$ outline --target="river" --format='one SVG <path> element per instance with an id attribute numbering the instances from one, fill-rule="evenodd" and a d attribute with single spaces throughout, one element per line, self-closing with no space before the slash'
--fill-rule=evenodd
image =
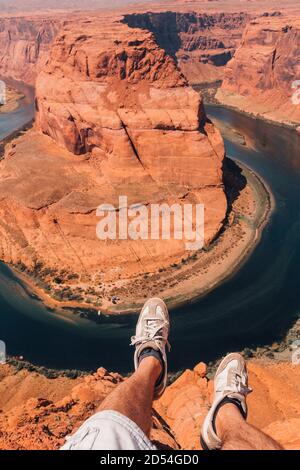
<path id="1" fill-rule="evenodd" d="M 262 177 L 269 185 L 275 197 L 276 209 L 263 233 L 260 243 L 240 270 L 209 294 L 193 303 L 171 312 L 172 325 L 171 338 L 170 371 L 193 367 L 197 362 L 214 360 L 229 351 L 241 350 L 245 347 L 269 344 L 276 340 L 280 340 L 300 312 L 299 280 L 300 260 L 300 134 L 294 131 L 251 118 L 231 110 L 207 105 L 207 113 L 222 128 L 228 155 L 245 163 Z M 102 317 L 102 323 L 98 325 L 74 315 L 50 310 L 31 294 L 10 269 L 2 263 L 0 267 L 0 339 L 6 341 L 8 355 L 22 355 L 27 360 L 35 364 L 58 369 L 70 369 L 93 370 L 101 366 L 124 373 L 131 371 L 133 350 L 129 348 L 130 338 L 134 331 L 137 316 Z M 0 114 L 0 139 L 31 119 L 32 103 L 25 100 L 17 111 L 8 115 Z M 237 132 L 246 137 L 249 147 L 242 144 L 243 139 L 237 138 Z"/>
<path id="2" fill-rule="evenodd" d="M 21 83 L 14 80 L 5 78 L 6 84 L 19 90 L 24 96 L 20 101 L 20 106 L 14 111 L 10 113 L 0 113 L 0 140 L 4 139 L 7 136 L 16 130 L 20 129 L 26 124 L 32 120 L 34 116 L 34 88 Z M 2 78 L 0 75 L 0 81 Z"/>

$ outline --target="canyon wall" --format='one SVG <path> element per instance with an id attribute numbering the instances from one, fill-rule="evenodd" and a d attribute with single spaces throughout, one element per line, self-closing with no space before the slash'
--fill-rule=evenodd
<path id="1" fill-rule="evenodd" d="M 50 46 L 62 22 L 59 17 L 53 18 L 49 17 L 38 17 L 34 18 L 26 17 L 0 17 L 0 75 L 9 77 L 29 83 L 33 84 L 38 72 L 43 66 L 47 59 Z"/>
<path id="2" fill-rule="evenodd" d="M 166 11 L 126 14 L 122 17 L 115 16 L 114 21 L 121 21 L 132 28 L 140 28 L 152 32 L 158 45 L 173 58 L 191 84 L 212 82 L 225 79 L 217 97 L 221 103 L 231 105 L 254 114 L 264 115 L 268 118 L 287 123 L 299 123 L 299 106 L 292 105 L 292 95 L 298 91 L 292 88 L 293 81 L 298 80 L 299 44 L 299 21 L 296 13 L 292 16 L 283 11 L 266 13 L 247 10 L 243 12 L 206 12 Z M 50 47 L 59 30 L 68 21 L 66 16 L 56 14 L 52 16 L 14 17 L 0 17 L 0 75 L 7 76 L 33 84 L 37 75 L 46 63 Z M 78 15 L 78 24 L 82 23 L 82 16 Z M 95 22 L 99 21 L 99 14 L 94 17 Z M 108 23 L 112 22 L 112 17 L 108 17 Z"/>
<path id="3" fill-rule="evenodd" d="M 295 81 L 300 79 L 300 21 L 298 16 L 288 16 L 284 15 L 276 16 L 271 15 L 262 17 L 250 22 L 245 31 L 241 45 L 236 52 L 234 58 L 226 65 L 225 76 L 221 89 L 217 92 L 217 97 L 221 103 L 239 108 L 254 115 L 259 115 L 278 122 L 295 125 L 300 124 L 300 106 Z"/>
<path id="4" fill-rule="evenodd" d="M 216 81 L 223 78 L 224 67 L 234 54 L 241 41 L 243 30 L 252 16 L 246 12 L 228 13 L 179 12 L 169 11 L 156 13 L 152 12 L 124 15 L 124 22 L 132 27 L 139 27 L 153 32 L 159 45 L 166 50 L 168 54 L 175 58 L 178 64 L 190 83 L 196 83 Z"/>
<path id="5" fill-rule="evenodd" d="M 248 13 L 215 13 L 211 14 L 190 12 L 162 12 L 156 13 L 138 13 L 125 15 L 123 21 L 130 26 L 145 29 L 154 33 L 157 43 L 170 55 L 174 58 L 191 83 L 209 82 L 223 78 L 223 68 L 232 57 L 241 40 L 243 30 L 250 17 Z M 38 16 L 0 17 L 0 75 L 7 76 L 33 84 L 37 74 L 43 67 L 46 61 L 50 46 L 59 30 L 67 20 L 66 16 L 56 14 L 52 16 Z"/>

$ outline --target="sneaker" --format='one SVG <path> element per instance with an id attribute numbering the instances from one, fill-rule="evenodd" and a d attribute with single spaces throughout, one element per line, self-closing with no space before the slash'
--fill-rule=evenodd
<path id="1" fill-rule="evenodd" d="M 217 436 L 215 423 L 217 414 L 220 408 L 227 403 L 233 403 L 238 407 L 245 420 L 247 417 L 247 410 L 246 397 L 252 390 L 248 385 L 248 375 L 245 360 L 239 353 L 232 353 L 225 357 L 219 366 L 215 375 L 214 384 L 214 400 L 211 408 L 203 423 L 201 434 L 201 445 L 204 450 L 216 450 L 221 449 L 222 443 L 219 437 Z"/>
<path id="2" fill-rule="evenodd" d="M 163 394 L 167 384 L 167 365 L 166 346 L 170 351 L 170 345 L 168 341 L 169 329 L 170 329 L 168 308 L 165 303 L 159 298 L 152 298 L 146 302 L 140 314 L 136 328 L 136 335 L 131 338 L 131 345 L 136 347 L 134 358 L 135 371 L 137 369 L 142 358 L 150 355 L 158 358 L 161 362 L 163 371 L 156 384 L 155 391 L 155 398 L 157 398 Z"/>

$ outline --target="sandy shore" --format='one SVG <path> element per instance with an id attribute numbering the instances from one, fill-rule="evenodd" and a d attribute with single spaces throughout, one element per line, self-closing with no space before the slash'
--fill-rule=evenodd
<path id="1" fill-rule="evenodd" d="M 130 303 L 126 305 L 122 297 L 122 304 L 111 307 L 109 312 L 116 313 L 131 313 L 139 310 L 147 297 L 158 295 L 165 300 L 170 308 L 175 308 L 188 302 L 194 302 L 200 297 L 208 293 L 233 275 L 249 257 L 260 240 L 261 234 L 275 207 L 275 203 L 272 193 L 265 183 L 251 170 L 239 162 L 239 166 L 247 180 L 247 184 L 233 205 L 225 228 L 209 249 L 198 254 L 197 259 L 193 262 L 172 272 L 165 272 L 159 277 L 155 275 L 149 277 L 147 281 L 148 285 L 143 284 L 141 292 L 135 284 L 136 300 L 134 304 Z M 157 290 L 157 282 L 161 285 L 167 285 L 167 288 Z"/>
<path id="2" fill-rule="evenodd" d="M 295 130 L 300 133 L 300 127 L 299 123 L 294 122 L 294 123 L 291 122 L 281 121 L 274 117 L 257 112 L 257 113 L 249 111 L 245 109 L 237 104 L 228 103 L 220 101 L 216 96 L 219 89 L 223 81 L 216 81 L 211 83 L 194 84 L 193 87 L 196 91 L 201 92 L 202 95 L 206 104 L 212 104 L 217 106 L 221 108 L 228 109 L 240 114 L 248 117 L 255 120 L 260 120 L 265 122 L 273 126 L 277 126 L 279 128 L 285 128 L 291 130 Z"/>
<path id="3" fill-rule="evenodd" d="M 292 130 L 299 131 L 300 126 L 299 123 L 288 123 L 284 121 L 280 121 L 277 119 L 271 119 L 270 117 L 266 117 L 264 114 L 258 113 L 254 113 L 246 110 L 238 106 L 234 106 L 229 104 L 226 104 L 216 100 L 216 105 L 223 108 L 232 110 L 248 117 L 255 120 L 260 120 L 265 122 L 273 126 L 276 126 L 280 128 L 284 128 Z"/>
<path id="4" fill-rule="evenodd" d="M 125 314 L 138 312 L 146 299 L 152 296 L 161 296 L 171 309 L 193 301 L 206 294 L 235 273 L 248 258 L 260 239 L 261 234 L 275 206 L 274 199 L 267 185 L 251 170 L 239 162 L 241 178 L 245 181 L 245 185 L 234 200 L 224 228 L 215 241 L 207 248 L 176 265 L 171 266 L 158 273 L 150 273 L 139 278 L 118 281 L 111 290 L 107 291 L 105 297 L 101 299 L 101 306 L 90 302 L 66 300 L 62 301 L 56 299 L 39 285 L 38 279 L 33 279 L 23 272 L 17 272 L 29 294 L 36 296 L 52 309 L 76 309 L 89 318 L 93 318 L 100 307 L 102 314 Z M 112 304 L 111 299 L 115 294 L 120 300 L 117 305 Z"/>

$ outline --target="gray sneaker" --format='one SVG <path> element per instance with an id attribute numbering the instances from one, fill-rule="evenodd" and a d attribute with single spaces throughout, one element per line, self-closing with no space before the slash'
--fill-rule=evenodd
<path id="1" fill-rule="evenodd" d="M 137 370 L 140 361 L 141 355 L 145 349 L 151 349 L 157 352 L 157 356 L 162 360 L 163 371 L 155 387 L 155 399 L 162 395 L 166 387 L 167 381 L 167 365 L 166 346 L 170 351 L 170 345 L 168 341 L 169 329 L 170 329 L 168 308 L 165 303 L 159 298 L 152 298 L 146 302 L 140 314 L 136 328 L 136 335 L 131 338 L 131 345 L 136 347 L 134 358 L 135 370 Z"/>
<path id="2" fill-rule="evenodd" d="M 221 448 L 222 443 L 216 433 L 216 429 L 215 422 L 218 411 L 225 403 L 233 403 L 238 407 L 245 420 L 247 417 L 247 409 L 246 398 L 248 394 L 252 392 L 252 389 L 248 387 L 248 375 L 245 360 L 239 353 L 233 353 L 228 355 L 223 359 L 216 372 L 214 382 L 214 390 L 215 394 L 212 406 L 203 423 L 201 434 L 201 445 L 204 450 L 217 450 Z"/>

